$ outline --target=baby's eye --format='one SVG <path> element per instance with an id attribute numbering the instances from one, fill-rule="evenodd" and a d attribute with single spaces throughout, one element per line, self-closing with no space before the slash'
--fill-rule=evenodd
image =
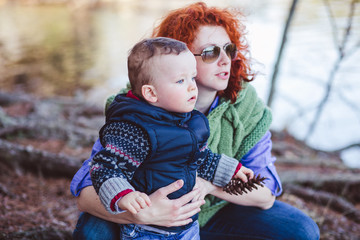
<path id="1" fill-rule="evenodd" d="M 180 79 L 182 80 L 179 80 L 175 83 L 180 83 L 180 84 L 184 82 L 184 79 Z"/>

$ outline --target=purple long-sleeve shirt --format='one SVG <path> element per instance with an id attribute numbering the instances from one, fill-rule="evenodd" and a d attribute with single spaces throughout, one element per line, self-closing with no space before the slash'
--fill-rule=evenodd
<path id="1" fill-rule="evenodd" d="M 281 182 L 274 165 L 276 158 L 271 155 L 272 144 L 270 131 L 268 131 L 256 145 L 242 158 L 241 162 L 244 166 L 249 168 L 253 170 L 255 175 L 259 174 L 262 176 L 267 178 L 264 183 L 271 191 L 273 195 L 278 196 L 282 193 L 282 187 Z M 102 149 L 102 146 L 98 138 L 92 149 L 91 157 L 85 161 L 82 166 L 74 176 L 71 182 L 70 187 L 70 191 L 74 196 L 78 196 L 83 188 L 93 185 L 90 177 L 89 170 L 90 163 L 94 155 Z M 218 105 L 218 98 L 216 98 L 210 108 L 209 113 Z"/>

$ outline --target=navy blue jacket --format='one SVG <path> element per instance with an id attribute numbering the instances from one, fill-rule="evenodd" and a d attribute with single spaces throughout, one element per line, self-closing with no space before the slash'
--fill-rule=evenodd
<path id="1" fill-rule="evenodd" d="M 151 152 L 148 158 L 140 166 L 136 171 L 131 182 L 136 190 L 150 194 L 160 188 L 168 185 L 179 179 L 183 179 L 185 184 L 180 190 L 169 195 L 170 200 L 178 198 L 192 190 L 195 183 L 196 171 L 205 156 L 205 152 L 200 152 L 200 148 L 204 146 L 209 136 L 209 126 L 207 118 L 201 113 L 195 110 L 189 113 L 171 113 L 161 108 L 153 106 L 141 100 L 138 100 L 121 95 L 117 95 L 114 101 L 110 106 L 106 114 L 106 124 L 116 121 L 130 121 L 140 126 L 147 132 L 150 139 L 151 147 Z"/>

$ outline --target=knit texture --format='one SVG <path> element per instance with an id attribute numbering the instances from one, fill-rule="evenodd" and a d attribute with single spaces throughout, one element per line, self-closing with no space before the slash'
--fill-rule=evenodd
<path id="1" fill-rule="evenodd" d="M 216 167 L 215 177 L 213 181 L 214 185 L 222 187 L 228 184 L 235 173 L 236 169 L 238 165 L 238 161 L 235 159 L 227 156 L 223 154 L 221 154 L 221 158 L 219 162 L 217 169 Z"/>
<path id="2" fill-rule="evenodd" d="M 215 182 L 215 178 L 217 182 L 222 182 L 224 186 L 230 181 L 226 181 L 229 176 L 229 173 L 223 174 L 222 175 L 223 171 L 218 172 L 218 168 L 231 168 L 230 163 L 225 162 L 223 157 L 219 154 L 214 154 L 207 146 L 205 150 L 201 150 L 196 154 L 199 155 L 194 158 L 198 160 L 197 161 L 198 169 L 197 170 L 198 176 L 204 179 L 213 183 Z M 214 159 L 211 161 L 203 161 L 206 159 Z M 200 153 L 201 157 L 198 153 Z M 221 186 L 223 185 L 218 185 Z"/>
<path id="3" fill-rule="evenodd" d="M 90 175 L 95 189 L 98 194 L 101 201 L 109 212 L 114 214 L 119 213 L 113 209 L 111 204 L 113 199 L 121 192 L 128 189 L 135 190 L 129 183 L 132 178 L 135 171 L 146 157 L 148 156 L 150 149 L 149 140 L 146 133 L 140 128 L 135 125 L 128 122 L 115 122 L 108 125 L 103 129 L 100 140 L 105 146 L 105 148 L 98 152 L 94 157 L 91 163 L 90 171 Z"/>
<path id="4" fill-rule="evenodd" d="M 210 128 L 210 136 L 208 140 L 209 147 L 214 152 L 223 154 L 241 160 L 244 155 L 253 147 L 255 146 L 269 129 L 272 119 L 271 112 L 257 95 L 255 90 L 251 84 L 246 84 L 244 88 L 240 93 L 235 103 L 231 104 L 229 100 L 221 99 L 219 106 L 214 109 L 208 116 Z M 200 226 L 204 226 L 213 215 L 227 204 L 227 202 L 218 198 L 209 195 L 206 199 L 206 203 L 201 207 L 201 211 L 199 214 L 199 219 Z"/>

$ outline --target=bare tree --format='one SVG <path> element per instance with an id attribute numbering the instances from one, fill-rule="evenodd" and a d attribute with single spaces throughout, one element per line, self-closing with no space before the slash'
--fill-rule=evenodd
<path id="1" fill-rule="evenodd" d="M 345 60 L 355 53 L 360 48 L 360 39 L 352 46 L 350 46 L 349 40 L 353 32 L 353 23 L 355 16 L 356 3 L 360 0 L 350 0 L 349 9 L 345 30 L 340 31 L 336 21 L 336 17 L 331 8 L 331 1 L 327 0 L 323 0 L 323 2 L 327 11 L 332 31 L 333 39 L 337 54 L 337 58 L 333 64 L 329 73 L 325 87 L 325 93 L 319 103 L 310 107 L 303 108 L 298 102 L 276 91 L 277 86 L 278 74 L 281 66 L 282 56 L 286 46 L 287 38 L 291 23 L 295 14 L 295 10 L 298 2 L 297 0 L 293 0 L 291 5 L 286 23 L 282 35 L 282 39 L 274 67 L 267 101 L 268 106 L 272 107 L 275 96 L 279 96 L 285 99 L 285 101 L 297 109 L 297 114 L 291 118 L 294 120 L 301 118 L 310 111 L 314 111 L 315 114 L 310 123 L 307 131 L 303 140 L 306 142 L 311 137 L 318 125 L 321 117 L 323 114 L 326 106 L 328 106 L 331 94 L 334 94 L 334 87 L 336 76 L 339 71 L 344 60 Z M 342 102 L 356 113 L 358 113 L 358 118 L 360 123 L 360 109 L 357 103 L 355 103 L 347 98 L 340 90 L 336 92 Z M 334 150 L 334 152 L 339 152 L 350 148 L 359 146 L 360 143 L 353 143 L 350 145 Z"/>
<path id="2" fill-rule="evenodd" d="M 333 37 L 336 49 L 338 53 L 338 57 L 333 65 L 331 72 L 330 72 L 326 86 L 326 91 L 324 96 L 317 107 L 316 113 L 312 121 L 305 137 L 305 141 L 311 136 L 318 123 L 321 116 L 332 92 L 335 78 L 336 74 L 338 71 L 343 60 L 357 50 L 359 43 L 352 48 L 348 51 L 346 51 L 347 43 L 348 45 L 348 40 L 351 34 L 352 26 L 356 4 L 355 3 L 359 0 L 352 0 L 348 17 L 348 23 L 343 35 L 342 41 L 339 40 L 339 31 L 335 19 L 333 12 L 332 12 L 330 4 L 328 0 L 323 0 L 327 10 L 332 28 L 333 32 Z"/>
<path id="3" fill-rule="evenodd" d="M 277 83 L 277 76 L 282 57 L 283 49 L 284 49 L 287 38 L 287 34 L 292 20 L 295 12 L 296 6 L 298 1 L 297 0 L 293 0 L 290 8 L 289 13 L 283 32 L 282 39 L 277 58 L 274 68 L 270 85 L 269 95 L 267 100 L 267 104 L 270 108 L 271 107 L 273 100 Z"/>

